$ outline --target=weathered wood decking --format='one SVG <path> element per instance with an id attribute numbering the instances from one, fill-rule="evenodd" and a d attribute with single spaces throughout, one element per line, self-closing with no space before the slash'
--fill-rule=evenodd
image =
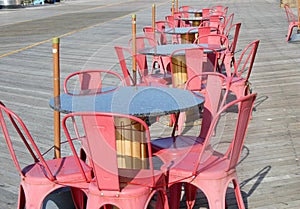
<path id="1" fill-rule="evenodd" d="M 171 1 L 119 0 L 106 1 L 102 0 L 64 0 L 60 4 L 18 9 L 0 9 L 0 100 L 20 115 L 39 144 L 43 148 L 49 147 L 53 140 L 53 113 L 48 104 L 52 94 L 52 66 L 51 39 L 56 36 L 61 36 L 61 80 L 69 73 L 83 69 L 120 69 L 116 66 L 117 60 L 113 46 L 118 45 L 126 46 L 131 32 L 131 14 L 137 14 L 137 31 L 141 33 L 141 28 L 146 25 L 151 25 L 151 15 L 152 3 L 156 4 L 157 20 L 163 19 L 165 14 L 170 13 Z M 296 209 L 300 207 L 300 168 L 299 164 L 300 142 L 300 43 L 286 43 L 285 38 L 288 26 L 284 11 L 277 0 L 227 0 L 217 1 L 179 0 L 180 5 L 192 5 L 199 8 L 220 4 L 229 6 L 229 13 L 235 12 L 234 21 L 242 24 L 237 50 L 242 50 L 247 44 L 256 39 L 261 39 L 251 79 L 253 91 L 258 93 L 252 120 L 250 124 L 241 162 L 238 169 L 242 191 L 247 208 L 274 209 L 279 209 L 283 208 Z M 0 147 L 1 151 L 0 176 L 0 208 L 12 209 L 17 207 L 17 201 L 19 177 L 8 154 L 1 134 Z M 201 204 L 197 202 L 196 208 L 200 208 Z"/>

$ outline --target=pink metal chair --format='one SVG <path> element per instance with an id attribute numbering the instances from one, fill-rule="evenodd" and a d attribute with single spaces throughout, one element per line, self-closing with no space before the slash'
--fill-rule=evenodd
<path id="1" fill-rule="evenodd" d="M 67 126 L 67 124 L 74 124 L 74 120 L 77 122 L 76 125 L 80 124 L 83 128 L 84 133 L 77 136 L 86 135 L 88 143 L 88 152 L 95 176 L 94 180 L 90 183 L 87 201 L 87 208 L 92 209 L 97 209 L 115 206 L 120 209 L 124 208 L 144 208 L 146 209 L 154 195 L 157 194 L 156 208 L 164 208 L 168 209 L 168 201 L 165 189 L 166 184 L 164 174 L 158 170 L 154 170 L 152 159 L 152 150 L 150 144 L 150 133 L 147 124 L 142 120 L 133 116 L 114 113 L 98 113 L 70 113 L 63 118 L 62 124 L 68 140 L 71 141 L 71 136 L 73 132 Z M 130 156 L 126 155 L 130 149 L 130 143 L 123 154 L 121 148 L 131 142 L 134 148 Z M 124 133 L 133 127 L 137 134 L 133 138 L 131 134 Z M 125 166 L 120 166 L 120 163 L 125 161 Z M 127 168 L 129 163 L 134 168 Z M 130 121 L 128 125 L 125 121 Z M 143 151 L 145 147 L 145 154 Z"/>
<path id="2" fill-rule="evenodd" d="M 230 182 L 234 183 L 233 184 L 236 198 L 239 209 L 245 209 L 244 204 L 239 185 L 236 168 L 243 146 L 251 113 L 256 94 L 251 94 L 229 103 L 222 108 L 213 119 L 205 139 L 202 144 L 198 144 L 191 149 L 184 157 L 173 161 L 169 164 L 165 165 L 166 172 L 168 177 L 170 196 L 170 203 L 173 204 L 171 208 L 179 208 L 181 188 L 181 182 L 186 184 L 188 208 L 193 208 L 196 197 L 196 189 L 199 188 L 205 195 L 208 201 L 210 209 L 225 209 L 225 195 Z M 238 117 L 233 113 L 229 113 L 238 105 L 239 107 Z M 228 126 L 235 128 L 227 128 Z"/>
<path id="3" fill-rule="evenodd" d="M 184 5 L 179 7 L 179 12 L 180 12 L 184 15 L 182 16 L 187 18 L 191 15 L 189 15 L 189 10 L 193 10 L 194 8 L 192 6 Z"/>
<path id="4" fill-rule="evenodd" d="M 215 59 L 208 59 L 207 57 L 209 53 L 211 57 L 218 57 L 218 52 L 213 49 L 209 48 L 198 47 L 196 48 L 181 49 L 173 51 L 170 57 L 170 66 L 172 74 L 172 86 L 175 88 L 184 88 L 185 83 L 188 79 L 197 74 L 204 72 L 216 72 L 217 60 Z M 208 53 L 204 53 L 204 50 L 209 50 L 212 51 Z"/>
<path id="5" fill-rule="evenodd" d="M 227 36 L 229 41 L 229 43 L 228 50 L 224 53 L 221 54 L 220 61 L 219 69 L 223 74 L 223 70 L 228 76 L 231 76 L 231 69 L 234 62 L 235 57 L 234 56 L 236 52 L 236 48 L 238 40 L 241 24 L 242 23 L 236 23 L 229 27 L 225 33 L 225 36 Z"/>
<path id="6" fill-rule="evenodd" d="M 67 94 L 77 96 L 88 95 L 101 94 L 108 93 L 117 89 L 121 86 L 125 86 L 124 80 L 120 75 L 113 71 L 109 70 L 102 70 L 84 70 L 72 73 L 65 78 L 64 83 L 64 92 Z M 87 144 L 85 137 L 82 137 L 77 139 L 79 139 L 82 145 L 80 149 L 80 158 L 86 162 L 89 162 L 90 160 L 86 158 L 86 150 Z"/>
<path id="7" fill-rule="evenodd" d="M 228 51 L 229 49 L 229 41 L 228 37 L 222 34 L 207 34 L 205 35 L 199 35 L 195 41 L 193 42 L 196 44 L 208 44 L 209 47 L 214 45 L 221 46 L 225 49 L 221 51 L 219 53 L 217 64 L 218 63 L 217 67 L 219 72 L 221 72 L 221 67 L 220 63 L 223 63 L 223 58 Z"/>
<path id="8" fill-rule="evenodd" d="M 83 208 L 84 203 L 83 196 L 83 192 L 87 193 L 89 182 L 93 177 L 92 168 L 85 164 L 77 155 L 73 155 L 49 160 L 45 160 L 27 128 L 21 119 L 13 112 L 4 106 L 2 102 L 0 102 L 0 122 L 4 137 L 15 166 L 18 171 L 21 178 L 19 189 L 18 208 L 19 209 L 41 208 L 44 200 L 51 192 L 63 187 L 70 186 L 76 208 Z M 33 162 L 25 162 L 28 154 L 32 158 Z M 21 165 L 28 164 L 21 169 Z M 18 153 L 18 150 L 22 150 L 23 153 Z M 19 159 L 20 155 L 21 154 L 22 159 Z M 25 146 L 21 147 L 20 148 L 21 144 Z"/>
<path id="9" fill-rule="evenodd" d="M 142 28 L 144 29 L 143 30 L 145 37 L 153 39 L 157 42 L 157 45 L 163 45 L 167 44 L 166 34 L 158 28 L 154 28 L 151 26 L 146 26 Z M 155 44 L 154 46 L 156 46 Z"/>
<path id="10" fill-rule="evenodd" d="M 240 98 L 250 93 L 250 84 L 249 80 L 252 70 L 255 59 L 258 46 L 260 41 L 259 40 L 255 40 L 246 46 L 242 52 L 238 60 L 234 62 L 233 67 L 233 71 L 231 75 L 231 81 L 230 90 L 235 94 L 237 98 Z"/>
<path id="11" fill-rule="evenodd" d="M 147 84 L 145 85 L 165 86 L 169 84 L 170 84 L 172 75 L 165 68 L 165 61 L 163 57 L 159 56 L 157 56 L 153 58 L 153 55 L 150 59 L 145 55 L 138 52 L 138 51 L 144 49 L 148 46 L 149 47 L 153 47 L 157 46 L 157 42 L 153 39 L 148 37 L 142 36 L 138 36 L 140 37 L 136 37 L 136 46 L 137 52 L 136 57 L 138 67 L 141 73 L 142 79 L 142 81 Z M 130 39 L 128 43 L 129 49 L 133 48 L 132 47 L 132 39 Z M 159 63 L 159 68 L 156 68 L 156 66 L 155 62 Z M 152 67 L 147 67 L 150 66 Z"/>
<path id="12" fill-rule="evenodd" d="M 95 94 L 104 93 L 115 90 L 119 86 L 124 86 L 125 84 L 123 78 L 117 73 L 110 70 L 102 70 L 98 69 L 100 70 L 84 70 L 72 73 L 65 78 L 64 83 L 64 92 L 71 95 L 78 95 Z"/>
<path id="13" fill-rule="evenodd" d="M 211 8 L 202 8 L 202 17 L 205 18 L 209 18 L 209 16 L 210 16 L 212 12 Z"/>
<path id="14" fill-rule="evenodd" d="M 225 25 L 225 16 L 219 15 L 210 15 L 206 21 L 205 19 L 202 23 L 203 26 L 209 26 L 218 28 L 219 33 L 222 34 L 224 33 Z"/>
<path id="15" fill-rule="evenodd" d="M 185 5 L 179 7 L 179 12 L 180 12 L 182 17 L 187 18 L 191 17 L 190 16 L 189 10 L 192 10 L 193 8 L 193 7 Z M 188 27 L 192 26 L 191 22 L 187 21 L 184 21 L 185 28 L 186 27 Z"/>
<path id="16" fill-rule="evenodd" d="M 152 28 L 151 26 L 147 26 L 143 28 L 144 33 L 146 37 L 153 39 L 154 36 L 156 41 L 157 41 L 157 45 L 165 45 L 168 44 L 167 37 L 165 33 L 159 29 L 157 28 Z M 153 56 L 152 65 L 153 68 L 157 68 L 161 69 L 161 73 L 167 72 L 168 73 L 169 58 L 165 56 Z M 156 45 L 153 45 L 154 48 Z M 158 67 L 157 65 L 158 63 Z"/>
<path id="17" fill-rule="evenodd" d="M 288 4 L 285 4 L 284 7 L 286 13 L 287 19 L 289 25 L 288 29 L 288 33 L 286 39 L 287 43 L 290 40 L 293 30 L 296 26 L 297 28 L 299 23 L 298 23 L 296 15 L 294 15 L 292 10 L 291 9 Z"/>
<path id="18" fill-rule="evenodd" d="M 228 11 L 228 7 L 227 6 L 219 5 L 215 5 L 217 6 L 213 6 L 211 7 L 212 13 L 213 14 L 221 15 L 226 16 Z"/>
<path id="19" fill-rule="evenodd" d="M 132 65 L 132 59 L 131 50 L 127 49 L 129 48 L 119 46 L 115 46 L 114 48 L 118 58 L 120 66 L 122 71 L 126 86 L 129 86 L 134 85 L 134 80 L 129 70 L 133 70 L 131 69 L 129 69 L 129 65 Z M 137 73 L 139 75 L 140 79 L 137 80 L 140 80 L 142 83 L 141 78 L 141 74 L 138 70 Z"/>
<path id="20" fill-rule="evenodd" d="M 224 32 L 225 34 L 227 30 L 228 31 L 229 28 L 232 27 L 234 18 L 234 13 L 232 13 L 227 17 L 225 17 L 224 24 Z"/>
<path id="21" fill-rule="evenodd" d="M 151 141 L 152 148 L 154 153 L 165 163 L 169 163 L 177 159 L 177 160 L 181 158 L 195 146 L 199 143 L 202 143 L 206 136 L 212 120 L 220 108 L 224 106 L 228 94 L 229 88 L 229 82 L 227 90 L 223 93 L 223 85 L 226 80 L 226 76 L 216 72 L 204 72 L 193 76 L 187 81 L 184 88 L 190 90 L 200 97 L 204 96 L 205 100 L 203 108 L 199 113 L 198 117 L 202 120 L 199 135 L 195 136 L 187 135 L 181 135 L 182 125 L 180 119 L 183 115 L 180 112 L 178 125 L 180 126 L 178 129 L 178 135 L 165 138 L 156 139 Z"/>
<path id="22" fill-rule="evenodd" d="M 216 45 L 225 47 L 227 50 L 229 46 L 229 42 L 228 37 L 224 36 L 226 35 L 218 34 L 207 34 L 205 35 L 200 35 L 195 39 L 194 43 L 197 44 L 201 44 Z"/>

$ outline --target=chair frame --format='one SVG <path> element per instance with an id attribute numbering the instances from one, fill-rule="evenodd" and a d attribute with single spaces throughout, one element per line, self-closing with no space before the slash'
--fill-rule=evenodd
<path id="1" fill-rule="evenodd" d="M 64 187 L 70 187 L 75 206 L 78 208 L 83 209 L 84 204 L 83 193 L 87 194 L 89 183 L 92 179 L 92 168 L 87 165 L 76 155 L 53 159 L 49 160 L 45 160 L 43 155 L 40 151 L 27 128 L 21 118 L 9 109 L 5 107 L 3 103 L 0 100 L 0 123 L 7 145 L 15 166 L 18 171 L 21 178 L 19 188 L 18 205 L 18 209 L 29 208 L 41 208 L 44 200 L 51 192 Z M 35 163 L 30 164 L 23 168 L 21 168 L 19 160 L 15 151 L 14 146 L 7 127 L 9 121 L 19 135 L 20 139 L 24 144 Z M 7 119 L 6 121 L 3 114 L 7 115 Z M 71 148 L 72 150 L 72 145 L 70 143 Z"/>
<path id="2" fill-rule="evenodd" d="M 225 209 L 225 197 L 227 188 L 229 183 L 233 182 L 235 194 L 239 209 L 245 209 L 243 199 L 239 185 L 236 168 L 243 146 L 251 113 L 256 96 L 256 94 L 251 94 L 231 102 L 224 106 L 217 114 L 214 118 L 211 124 L 207 135 L 201 146 L 195 146 L 195 148 L 186 154 L 185 158 L 180 161 L 173 161 L 171 166 L 170 164 L 165 166 L 168 176 L 169 188 L 172 206 L 172 208 L 179 208 L 181 188 L 181 183 L 185 183 L 185 188 L 187 195 L 187 208 L 191 209 L 194 205 L 196 197 L 196 189 L 200 188 L 206 196 L 209 204 L 209 208 L 214 209 Z M 234 136 L 225 154 L 218 153 L 209 157 L 202 163 L 202 159 L 206 151 L 215 152 L 210 144 L 210 139 L 215 133 L 215 128 L 219 120 L 221 114 L 234 105 L 240 106 L 237 121 L 234 132 Z"/>
<path id="3" fill-rule="evenodd" d="M 131 208 L 135 207 L 140 208 L 146 208 L 154 194 L 158 191 L 159 197 L 158 204 L 163 204 L 164 208 L 168 209 L 168 201 L 165 189 L 166 184 L 164 174 L 160 171 L 154 170 L 152 159 L 152 152 L 150 144 L 150 131 L 148 125 L 141 119 L 134 116 L 115 113 L 93 112 L 78 112 L 67 114 L 62 121 L 62 125 L 68 141 L 72 144 L 72 139 L 67 124 L 70 120 L 74 125 L 77 138 L 81 136 L 77 132 L 77 123 L 74 123 L 74 118 L 81 118 L 87 140 L 88 148 L 88 153 L 95 176 L 94 180 L 90 183 L 87 201 L 87 209 L 98 208 L 115 205 L 119 208 Z M 134 127 L 140 125 L 145 137 L 144 141 L 147 147 L 148 158 L 148 168 L 118 168 L 117 153 L 116 128 L 114 124 L 116 118 L 123 120 L 129 120 Z M 110 163 L 104 162 L 109 155 Z M 100 141 L 103 145 L 96 146 Z M 135 176 L 131 176 L 132 172 L 136 173 Z M 111 126 L 113 130 L 108 130 Z M 77 150 L 72 150 L 75 154 Z M 131 139 L 137 142 L 137 139 Z M 149 184 L 146 183 L 148 178 Z M 100 159 L 102 154 L 103 159 Z M 122 127 L 126 129 L 128 127 Z M 130 138 L 125 139 L 129 140 Z"/>
<path id="4" fill-rule="evenodd" d="M 103 79 L 102 74 L 108 74 L 113 76 L 117 78 L 122 86 L 124 86 L 125 82 L 123 78 L 117 73 L 113 71 L 109 70 L 93 69 L 95 70 L 84 70 L 75 72 L 70 74 L 65 78 L 64 83 L 64 91 L 66 94 L 73 95 L 83 95 L 92 94 L 107 93 L 116 89 L 118 85 L 112 89 L 108 90 L 102 91 L 102 83 Z M 81 92 L 77 93 L 74 93 L 70 91 L 68 87 L 68 83 L 73 79 L 76 77 L 78 77 L 78 82 L 80 82 L 80 88 Z M 97 77 L 94 76 L 94 79 L 92 75 L 97 75 Z M 89 90 L 93 90 L 91 91 L 89 93 Z"/>
<path id="5" fill-rule="evenodd" d="M 291 9 L 288 4 L 285 4 L 284 7 L 287 19 L 289 25 L 288 29 L 288 33 L 286 37 L 286 41 L 289 42 L 291 38 L 292 33 L 295 27 L 298 27 L 299 23 L 297 20 L 296 16 Z"/>

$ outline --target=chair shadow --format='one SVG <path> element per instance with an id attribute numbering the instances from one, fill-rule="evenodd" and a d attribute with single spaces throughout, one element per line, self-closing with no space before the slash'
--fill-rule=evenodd
<path id="1" fill-rule="evenodd" d="M 271 166 L 267 165 L 269 166 L 267 166 L 263 168 L 253 176 L 252 177 L 247 179 L 240 183 L 240 186 L 242 195 L 244 202 L 245 208 L 248 209 L 248 199 L 254 192 L 269 172 L 271 170 Z M 226 205 L 227 205 L 226 209 L 238 209 L 238 207 L 235 196 L 234 190 L 232 187 L 228 187 L 226 194 Z M 194 208 L 209 208 L 207 200 L 205 196 L 201 190 L 197 190 L 197 197 Z M 243 191 L 243 187 L 249 182 L 253 180 L 255 180 L 255 182 L 248 192 Z M 186 208 L 185 197 L 183 194 L 183 198 L 180 204 L 181 204 L 181 208 Z"/>

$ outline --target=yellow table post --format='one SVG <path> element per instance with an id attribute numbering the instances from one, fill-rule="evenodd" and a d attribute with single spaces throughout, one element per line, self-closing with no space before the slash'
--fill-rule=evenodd
<path id="1" fill-rule="evenodd" d="M 53 72 L 54 92 L 54 97 L 59 97 L 60 95 L 60 73 L 59 54 L 59 38 L 53 38 L 52 43 L 53 63 Z M 60 137 L 61 133 L 60 122 L 60 112 L 54 110 L 54 154 L 55 158 L 60 158 Z M 54 102 L 58 102 L 60 101 L 56 101 Z"/>
<path id="2" fill-rule="evenodd" d="M 177 56 L 173 56 L 172 59 L 172 67 L 174 80 L 173 87 L 178 88 L 184 88 L 184 85 L 187 80 L 187 76 L 186 63 L 185 55 L 179 55 Z"/>
<path id="3" fill-rule="evenodd" d="M 118 160 L 118 164 L 119 168 L 131 168 L 136 169 L 147 168 L 148 165 L 147 160 L 148 156 L 147 151 L 147 146 L 146 142 L 145 133 L 143 129 L 143 126 L 135 121 L 125 118 L 119 118 L 114 120 L 117 128 L 116 133 L 117 146 Z"/>

